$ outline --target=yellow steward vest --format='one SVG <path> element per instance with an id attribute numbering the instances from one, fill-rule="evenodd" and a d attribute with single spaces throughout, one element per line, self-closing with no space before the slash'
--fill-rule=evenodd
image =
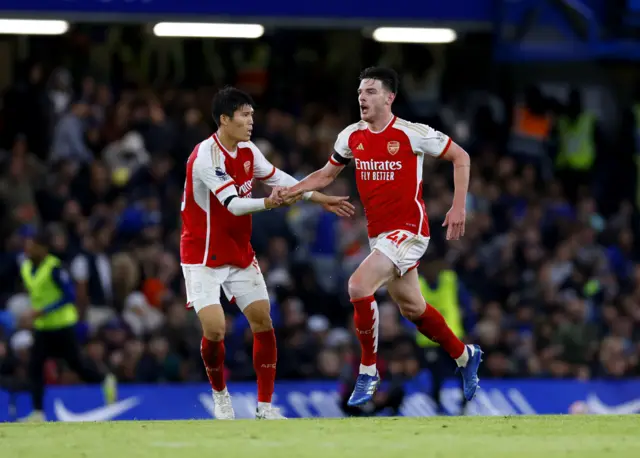
<path id="1" fill-rule="evenodd" d="M 61 266 L 61 262 L 56 256 L 48 255 L 37 268 L 34 273 L 33 268 L 33 264 L 31 260 L 26 260 L 21 267 L 21 275 L 26 289 L 30 297 L 32 307 L 37 311 L 45 309 L 48 306 L 62 299 L 63 293 L 54 280 L 52 275 L 55 268 Z M 75 325 L 78 320 L 78 314 L 74 304 L 68 303 L 59 308 L 36 319 L 34 323 L 34 329 L 39 330 L 47 331 L 55 330 Z"/>
<path id="2" fill-rule="evenodd" d="M 428 304 L 436 308 L 443 316 L 449 326 L 458 338 L 462 338 L 464 334 L 458 297 L 457 275 L 454 271 L 446 270 L 439 273 L 437 288 L 431 289 L 425 279 L 421 275 L 419 278 L 420 287 L 422 295 Z M 417 332 L 416 342 L 421 347 L 425 347 L 438 346 L 438 344 Z"/>

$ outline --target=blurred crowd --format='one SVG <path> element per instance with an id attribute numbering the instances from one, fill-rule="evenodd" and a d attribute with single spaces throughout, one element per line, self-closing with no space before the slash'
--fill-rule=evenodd
<path id="1" fill-rule="evenodd" d="M 51 70 L 37 62 L 29 64 L 3 96 L 0 162 L 0 231 L 3 248 L 0 258 L 0 375 L 24 380 L 32 337 L 26 311 L 30 305 L 18 275 L 24 237 L 31 225 L 48 228 L 52 252 L 63 259 L 75 283 L 82 320 L 77 330 L 88 360 L 99 369 L 109 368 L 123 382 L 170 382 L 207 380 L 198 353 L 201 333 L 195 314 L 185 308 L 185 293 L 179 261 L 179 212 L 185 161 L 195 145 L 213 132 L 209 106 L 216 84 L 188 90 L 119 85 L 62 66 Z M 424 193 L 433 239 L 419 272 L 428 277 L 439 270 L 453 269 L 468 300 L 460 301 L 465 341 L 480 343 L 486 354 L 482 377 L 615 377 L 640 375 L 640 282 L 638 209 L 630 186 L 615 186 L 635 150 L 630 144 L 628 158 L 605 154 L 611 146 L 598 138 L 598 156 L 589 174 L 564 180 L 554 164 L 553 134 L 543 144 L 543 155 L 524 157 L 510 147 L 511 108 L 503 98 L 486 91 L 473 91 L 463 100 L 442 100 L 440 89 L 444 65 L 437 51 L 426 69 L 408 66 L 396 112 L 412 120 L 427 122 L 451 135 L 471 153 L 472 161 L 467 230 L 462 241 L 446 242 L 440 227 L 452 200 L 452 170 L 448 162 L 426 161 Z M 357 216 L 345 220 L 305 202 L 254 216 L 253 244 L 270 291 L 279 348 L 278 377 L 282 379 L 349 379 L 357 365 L 359 350 L 352 331 L 351 308 L 346 292 L 347 278 L 368 253 L 365 218 L 359 205 Z M 278 103 L 268 98 L 271 90 L 284 94 L 281 82 L 234 72 L 227 81 L 253 92 L 258 102 L 254 140 L 272 163 L 300 179 L 326 162 L 338 132 L 354 120 L 356 79 L 351 77 L 352 97 L 322 104 L 316 89 L 317 75 Z M 381 367 L 399 377 L 414 377 L 425 364 L 424 351 L 415 344 L 414 327 L 403 319 L 381 289 L 379 294 Z M 231 380 L 253 379 L 250 328 L 232 304 L 224 304 L 227 311 L 227 372 Z M 53 360 L 45 372 L 49 383 L 71 383 L 78 377 Z M 352 171 L 348 168 L 327 192 L 350 195 L 357 202 Z M 547 100 L 539 112 L 555 123 L 564 105 Z M 265 195 L 268 190 L 258 184 L 253 196 Z"/>

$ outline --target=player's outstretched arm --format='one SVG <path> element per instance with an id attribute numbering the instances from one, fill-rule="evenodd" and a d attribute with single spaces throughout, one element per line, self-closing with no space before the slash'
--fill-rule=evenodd
<path id="1" fill-rule="evenodd" d="M 241 198 L 236 195 L 229 198 L 223 203 L 229 211 L 236 216 L 240 216 L 261 211 L 279 207 L 283 205 L 289 205 L 280 197 L 281 189 L 277 187 L 272 190 L 271 196 L 264 198 Z"/>
<path id="2" fill-rule="evenodd" d="M 332 212 L 340 216 L 352 216 L 355 212 L 355 208 L 352 204 L 348 202 L 348 197 L 338 196 L 328 196 L 311 189 L 299 186 L 300 183 L 292 176 L 272 165 L 255 145 L 251 144 L 251 148 L 254 154 L 254 173 L 257 179 L 272 187 L 283 187 L 276 191 L 276 196 L 281 197 L 283 205 L 291 205 L 302 198 L 321 205 L 327 210 Z M 339 172 L 339 169 L 331 179 L 331 182 Z"/>
<path id="3" fill-rule="evenodd" d="M 285 172 L 275 168 L 275 172 L 269 180 L 264 180 L 266 184 L 273 186 L 283 186 L 275 194 L 283 200 L 282 204 L 287 205 L 291 205 L 303 198 L 312 202 L 322 205 L 325 210 L 332 212 L 340 216 L 347 217 L 355 214 L 355 208 L 348 200 L 349 196 L 329 196 L 317 191 L 308 191 L 303 188 L 297 186 L 301 183 Z"/>
<path id="4" fill-rule="evenodd" d="M 334 152 L 324 167 L 310 174 L 299 183 L 291 188 L 291 192 L 297 192 L 298 190 L 309 191 L 317 191 L 323 189 L 333 182 L 344 168 L 350 162 L 353 157 L 352 151 L 349 146 L 349 139 L 354 130 L 356 125 L 352 125 L 345 129 L 338 136 L 334 148 Z"/>
<path id="5" fill-rule="evenodd" d="M 198 175 L 209 189 L 229 212 L 236 216 L 240 216 L 275 208 L 283 204 L 283 199 L 279 196 L 282 191 L 280 188 L 274 189 L 270 197 L 264 198 L 259 198 L 239 197 L 234 180 L 230 177 L 222 167 L 204 167 L 197 169 Z"/>
<path id="6" fill-rule="evenodd" d="M 292 186 L 288 189 L 286 189 L 280 194 L 287 204 L 292 199 L 296 199 L 299 195 L 304 195 L 306 199 L 323 206 L 324 209 L 344 218 L 355 215 L 355 207 L 348 200 L 348 196 L 328 196 L 316 190 L 325 187 L 333 181 L 344 167 L 342 166 L 336 166 L 329 162 L 325 167 L 311 174 L 300 182 L 291 177 L 291 182 L 286 184 Z"/>
<path id="7" fill-rule="evenodd" d="M 315 191 L 323 189 L 333 182 L 339 174 L 344 169 L 344 165 L 336 165 L 331 162 L 327 162 L 327 164 L 322 168 L 310 174 L 290 189 L 290 192 L 294 192 L 301 190 L 304 192 Z"/>
<path id="8" fill-rule="evenodd" d="M 452 206 L 445 218 L 443 227 L 447 227 L 447 240 L 456 240 L 465 234 L 466 212 L 466 197 L 468 192 L 470 177 L 470 158 L 467 152 L 454 142 L 451 142 L 448 148 L 441 158 L 452 162 L 454 169 L 454 194 Z"/>

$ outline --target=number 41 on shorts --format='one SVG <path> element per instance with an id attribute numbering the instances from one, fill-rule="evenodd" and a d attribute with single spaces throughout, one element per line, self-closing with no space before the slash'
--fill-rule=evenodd
<path id="1" fill-rule="evenodd" d="M 387 239 L 391 240 L 394 244 L 395 246 L 399 247 L 409 236 L 405 231 L 397 230 L 396 230 L 387 235 Z"/>

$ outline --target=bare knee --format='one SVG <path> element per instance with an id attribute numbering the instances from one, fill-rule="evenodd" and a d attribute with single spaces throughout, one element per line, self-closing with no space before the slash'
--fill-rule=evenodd
<path id="1" fill-rule="evenodd" d="M 391 260 L 377 250 L 374 250 L 363 262 L 350 277 L 348 284 L 348 289 L 349 295 L 352 300 L 371 296 L 383 285 L 393 278 L 395 267 Z"/>
<path id="2" fill-rule="evenodd" d="M 417 320 L 424 314 L 426 307 L 426 303 L 421 293 L 417 275 L 414 270 L 402 277 L 400 277 L 389 283 L 388 288 L 389 293 L 393 301 L 398 305 L 400 312 L 404 317 L 413 322 Z"/>
<path id="3" fill-rule="evenodd" d="M 220 305 L 214 305 L 205 307 L 198 312 L 198 316 L 202 327 L 204 337 L 208 340 L 215 342 L 223 340 L 225 335 L 225 319 L 224 314 Z"/>
<path id="4" fill-rule="evenodd" d="M 203 334 L 205 338 L 211 341 L 215 342 L 223 340 L 225 335 L 225 324 L 202 322 Z"/>
<path id="5" fill-rule="evenodd" d="M 250 326 L 253 332 L 255 333 L 267 331 L 273 329 L 273 325 L 271 319 L 272 318 L 268 315 L 258 317 L 258 318 L 250 321 Z"/>
<path id="6" fill-rule="evenodd" d="M 419 319 L 423 315 L 426 308 L 426 305 L 424 301 L 418 302 L 412 301 L 410 302 L 405 302 L 398 304 L 400 312 L 402 316 L 409 320 L 413 322 Z"/>
<path id="7" fill-rule="evenodd" d="M 270 312 L 270 306 L 269 301 L 263 300 L 259 300 L 247 306 L 243 312 L 248 320 L 253 333 L 268 331 L 274 328 L 273 327 Z"/>
<path id="8" fill-rule="evenodd" d="M 348 291 L 350 299 L 358 299 L 366 297 L 371 296 L 375 293 L 375 289 L 370 286 L 358 272 L 355 272 L 350 278 L 348 282 Z"/>

